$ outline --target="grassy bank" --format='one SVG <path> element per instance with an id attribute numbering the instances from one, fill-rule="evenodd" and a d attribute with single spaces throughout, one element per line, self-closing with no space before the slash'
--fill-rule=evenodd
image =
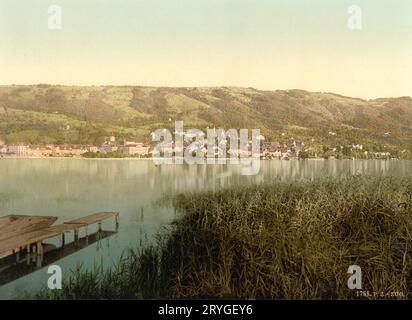
<path id="1" fill-rule="evenodd" d="M 357 176 L 304 182 L 278 182 L 273 184 L 225 189 L 217 192 L 189 193 L 178 195 L 172 202 L 182 216 L 167 230 L 163 230 L 156 245 L 142 250 L 130 250 L 112 271 L 93 270 L 89 271 L 77 270 L 70 279 L 65 281 L 63 290 L 51 292 L 43 289 L 36 297 L 42 298 L 82 299 L 93 298 L 204 298 L 209 297 L 224 298 L 315 299 L 341 299 L 356 298 L 355 292 L 347 289 L 348 269 L 349 265 L 359 265 L 362 269 L 363 290 L 378 293 L 379 297 L 390 298 L 412 292 L 412 204 L 411 200 L 412 178 L 378 178 Z"/>

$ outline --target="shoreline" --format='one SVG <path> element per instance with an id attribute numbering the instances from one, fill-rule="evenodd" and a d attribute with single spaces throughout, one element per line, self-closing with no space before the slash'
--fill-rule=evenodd
<path id="1" fill-rule="evenodd" d="M 152 161 L 155 159 L 151 157 L 144 158 L 132 157 L 127 157 L 115 158 L 117 157 L 109 158 L 91 158 L 78 156 L 68 157 L 50 157 L 28 156 L 8 156 L 4 157 L 0 157 L 0 160 L 132 160 L 143 161 L 148 160 Z M 259 159 L 262 161 L 273 161 L 271 160 L 280 161 L 342 161 L 366 160 L 364 161 L 372 160 L 387 161 L 391 161 L 402 160 L 402 159 L 395 158 L 389 159 L 359 159 L 355 158 L 351 159 L 335 159 L 313 158 L 306 159 L 288 159 L 290 160 L 282 159 Z M 231 161 L 231 158 L 224 158 L 219 160 Z M 403 160 L 404 161 L 412 161 L 410 160 Z"/>
<path id="2" fill-rule="evenodd" d="M 0 157 L 0 160 L 140 160 L 153 160 L 153 158 L 137 158 L 133 157 L 113 158 L 97 158 L 77 157 L 79 156 L 73 157 L 48 157 L 28 156 L 8 156 L 6 157 Z"/>

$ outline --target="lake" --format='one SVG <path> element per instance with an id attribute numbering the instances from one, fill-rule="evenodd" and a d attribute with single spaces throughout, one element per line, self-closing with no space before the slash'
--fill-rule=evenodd
<path id="1" fill-rule="evenodd" d="M 158 206 L 158 200 L 165 196 L 189 190 L 215 189 L 233 185 L 269 182 L 278 179 L 311 179 L 321 176 L 347 174 L 393 175 L 404 176 L 412 174 L 412 161 L 390 160 L 322 160 L 288 161 L 272 160 L 262 161 L 259 174 L 255 176 L 240 176 L 240 166 L 232 165 L 173 165 L 155 166 L 151 160 L 142 160 L 22 159 L 0 159 L 0 216 L 11 214 L 42 215 L 58 216 L 57 224 L 100 211 L 120 211 L 120 225 L 118 233 L 80 250 L 55 263 L 62 267 L 64 277 L 81 262 L 86 267 L 91 267 L 96 263 L 101 263 L 105 266 L 112 266 L 127 248 L 150 242 L 161 227 L 168 224 L 175 216 L 174 208 Z M 11 298 L 20 292 L 34 290 L 47 285 L 47 267 L 0 287 L 0 298 L 5 299 Z M 103 224 L 103 229 L 114 230 L 114 222 L 110 220 Z M 59 245 L 61 240 L 57 238 L 47 242 Z"/>

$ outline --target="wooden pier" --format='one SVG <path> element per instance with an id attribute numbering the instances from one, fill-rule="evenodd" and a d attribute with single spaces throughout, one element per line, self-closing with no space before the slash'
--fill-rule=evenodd
<path id="1" fill-rule="evenodd" d="M 10 216 L 0 217 L 0 241 L 10 238 L 18 234 L 22 234 L 46 228 L 50 226 L 56 222 L 57 217 L 49 216 L 36 216 L 14 215 L 8 215 Z"/>
<path id="2" fill-rule="evenodd" d="M 63 248 L 65 244 L 65 234 L 73 231 L 75 243 L 79 238 L 79 230 L 83 227 L 86 231 L 86 238 L 88 235 L 88 227 L 94 224 L 98 224 L 99 231 L 101 231 L 101 225 L 103 221 L 111 218 L 115 219 L 117 230 L 119 223 L 119 212 L 100 212 L 81 218 L 66 222 L 60 225 L 52 226 L 57 219 L 56 217 L 22 216 L 16 215 L 8 216 L 0 218 L 0 258 L 14 253 L 18 255 L 21 251 L 26 250 L 28 254 L 35 253 L 39 256 L 43 256 L 43 241 L 54 237 L 61 236 L 62 241 Z"/>

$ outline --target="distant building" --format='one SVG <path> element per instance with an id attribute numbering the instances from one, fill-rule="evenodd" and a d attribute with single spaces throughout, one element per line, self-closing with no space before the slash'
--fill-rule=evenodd
<path id="1" fill-rule="evenodd" d="M 390 157 L 390 153 L 388 152 L 376 152 L 373 154 L 377 157 Z"/>
<path id="2" fill-rule="evenodd" d="M 280 159 L 282 156 L 282 152 L 280 150 L 276 150 L 278 151 L 268 153 L 272 156 L 272 157 Z"/>
<path id="3" fill-rule="evenodd" d="M 0 139 L 0 154 L 2 154 L 7 153 L 8 149 L 7 151 L 7 145 L 6 147 L 5 142 Z"/>
<path id="4" fill-rule="evenodd" d="M 45 151 L 44 149 L 39 146 L 30 146 L 28 149 L 28 155 L 32 157 L 40 157 L 44 155 Z"/>
<path id="5" fill-rule="evenodd" d="M 5 141 L 0 140 L 0 153 L 2 154 L 7 153 L 7 147 L 4 142 Z"/>
<path id="6" fill-rule="evenodd" d="M 264 152 L 268 152 L 269 153 L 279 151 L 281 149 L 281 145 L 277 142 L 276 141 L 274 142 L 265 142 L 262 144 L 262 148 Z"/>
<path id="7" fill-rule="evenodd" d="M 8 152 L 12 154 L 14 154 L 18 156 L 24 156 L 28 155 L 28 146 L 24 145 L 12 145 L 8 146 Z"/>
<path id="8" fill-rule="evenodd" d="M 86 149 L 88 152 L 98 152 L 99 150 L 100 149 L 96 146 L 87 146 Z"/>
<path id="9" fill-rule="evenodd" d="M 363 145 L 359 144 L 355 144 L 357 145 L 352 145 L 352 148 L 356 150 L 363 150 Z"/>
<path id="10" fill-rule="evenodd" d="M 129 156 L 138 155 L 144 155 L 149 153 L 149 148 L 151 148 L 146 146 L 142 143 L 138 143 L 129 141 L 125 141 L 125 145 L 122 147 L 121 148 L 122 153 Z"/>
<path id="11" fill-rule="evenodd" d="M 117 151 L 119 147 L 115 146 L 106 143 L 102 145 L 100 149 L 100 152 L 104 153 L 108 153 Z"/>
<path id="12" fill-rule="evenodd" d="M 142 146 L 145 145 L 141 142 L 135 141 L 129 140 L 131 141 L 125 140 L 124 142 L 124 146 Z"/>

